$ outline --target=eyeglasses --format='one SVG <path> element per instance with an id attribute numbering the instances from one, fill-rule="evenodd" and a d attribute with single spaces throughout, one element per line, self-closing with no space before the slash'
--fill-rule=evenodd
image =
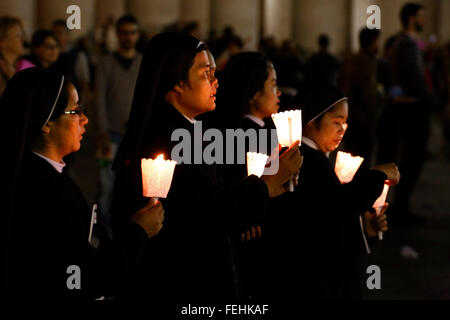
<path id="1" fill-rule="evenodd" d="M 59 45 L 48 44 L 45 43 L 41 45 L 46 49 L 50 49 L 54 50 L 55 49 L 59 49 Z"/>
<path id="2" fill-rule="evenodd" d="M 85 109 L 82 105 L 78 104 L 74 109 L 66 111 L 63 112 L 63 114 L 73 115 L 77 115 L 81 116 L 82 113 L 85 113 Z"/>
<path id="3" fill-rule="evenodd" d="M 131 36 L 139 33 L 139 31 L 137 30 L 133 30 L 129 31 L 125 30 L 120 30 L 119 29 L 118 34 L 125 36 Z"/>

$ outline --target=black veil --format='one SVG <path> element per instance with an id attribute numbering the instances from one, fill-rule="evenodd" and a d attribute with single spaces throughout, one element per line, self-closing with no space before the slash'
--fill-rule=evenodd
<path id="1" fill-rule="evenodd" d="M 257 52 L 242 52 L 232 57 L 221 74 L 220 77 L 220 89 L 217 94 L 217 107 L 215 111 L 214 119 L 217 125 L 223 128 L 233 128 L 240 127 L 240 123 L 245 112 L 246 107 L 250 99 L 260 90 L 264 88 L 264 84 L 268 76 L 268 68 L 270 61 L 265 55 Z"/>
<path id="2" fill-rule="evenodd" d="M 207 46 L 194 37 L 184 34 L 172 32 L 158 34 L 152 38 L 146 48 L 140 68 L 136 84 L 129 120 L 127 124 L 127 130 L 118 150 L 116 158 L 114 162 L 113 169 L 117 171 L 127 162 L 137 159 L 141 156 L 146 145 L 151 144 L 151 131 L 155 132 L 162 123 L 158 123 L 157 119 L 157 115 L 164 114 L 166 105 L 162 103 L 166 94 L 180 81 L 187 80 L 189 70 L 197 53 L 206 49 Z"/>
<path id="3" fill-rule="evenodd" d="M 298 93 L 294 99 L 297 104 L 301 106 L 302 114 L 302 125 L 305 126 L 310 122 L 316 119 L 331 109 L 335 105 L 339 102 L 348 100 L 344 93 L 337 87 L 331 83 L 329 84 L 312 85 L 307 91 Z"/>
<path id="4" fill-rule="evenodd" d="M 34 140 L 40 133 L 42 127 L 49 121 L 60 115 L 67 105 L 67 94 L 63 87 L 65 82 L 63 76 L 57 73 L 37 68 L 30 68 L 17 73 L 13 77 L 9 82 L 0 100 L 0 108 L 2 112 L 4 122 L 2 126 L 3 148 L 4 152 L 1 158 L 3 172 L 2 185 L 3 183 L 2 202 L 3 207 L 1 216 L 2 222 L 2 262 L 2 277 L 5 286 L 7 281 L 7 266 L 8 256 L 7 249 L 11 228 L 11 224 L 16 196 L 16 188 L 24 154 Z"/>

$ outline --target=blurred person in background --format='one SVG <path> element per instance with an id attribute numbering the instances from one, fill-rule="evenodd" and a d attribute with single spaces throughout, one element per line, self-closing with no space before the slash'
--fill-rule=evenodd
<path id="1" fill-rule="evenodd" d="M 18 18 L 8 16 L 0 17 L 0 97 L 3 92 L 8 82 L 12 77 L 16 71 L 16 65 L 17 60 L 24 52 L 24 33 L 22 23 Z"/>
<path id="2" fill-rule="evenodd" d="M 67 28 L 65 20 L 55 20 L 52 25 L 52 30 L 59 42 L 61 53 L 57 62 L 57 66 L 62 73 L 70 78 L 79 92 L 81 104 L 86 105 L 89 99 L 91 76 L 90 78 L 89 64 L 88 59 L 85 53 L 77 47 L 72 45 L 69 31 Z"/>
<path id="3" fill-rule="evenodd" d="M 339 61 L 329 52 L 330 40 L 327 34 L 321 34 L 318 39 L 319 51 L 312 56 L 308 61 L 306 67 L 306 81 L 311 85 L 315 85 L 327 83 L 336 83 L 337 72 L 340 66 Z"/>
<path id="4" fill-rule="evenodd" d="M 359 35 L 360 47 L 360 51 L 351 57 L 345 62 L 340 71 L 338 81 L 339 86 L 349 99 L 349 117 L 348 121 L 349 125 L 345 138 L 346 151 L 359 155 L 365 158 L 365 164 L 370 166 L 374 146 L 376 129 L 380 112 L 380 101 L 377 88 L 378 84 L 377 77 L 377 54 L 379 50 L 379 45 L 380 31 L 376 29 L 363 28 Z"/>
<path id="5" fill-rule="evenodd" d="M 126 128 L 132 101 L 134 89 L 140 66 L 142 55 L 136 51 L 136 45 L 139 38 L 139 24 L 135 17 L 129 15 L 125 15 L 118 20 L 116 24 L 116 32 L 119 44 L 118 50 L 101 58 L 97 68 L 95 87 L 95 93 L 96 105 L 98 113 L 98 121 L 99 137 L 97 155 L 100 162 L 100 193 L 99 200 L 101 216 L 106 227 L 109 227 L 109 208 L 111 200 L 114 180 L 114 175 L 111 169 L 111 165 Z"/>
<path id="6" fill-rule="evenodd" d="M 406 3 L 401 10 L 400 19 L 404 29 L 396 35 L 393 45 L 390 63 L 393 82 L 393 86 L 396 90 L 395 94 L 391 92 L 393 103 L 389 104 L 385 112 L 390 114 L 389 121 L 383 122 L 380 132 L 378 162 L 396 162 L 403 174 L 402 182 L 397 188 L 392 208 L 392 218 L 400 223 L 419 224 L 426 223 L 425 219 L 411 212 L 410 201 L 421 172 L 423 164 L 427 154 L 427 145 L 430 128 L 430 119 L 431 109 L 434 99 L 427 86 L 424 70 L 424 63 L 421 50 L 418 44 L 418 34 L 424 30 L 426 22 L 425 8 L 421 4 L 411 3 Z"/>
<path id="7" fill-rule="evenodd" d="M 55 64 L 59 57 L 60 49 L 58 41 L 52 31 L 48 30 L 39 30 L 34 33 L 32 38 L 31 47 L 31 54 L 18 61 L 18 70 L 20 64 L 20 71 L 29 67 L 36 66 L 44 68 L 48 68 Z"/>

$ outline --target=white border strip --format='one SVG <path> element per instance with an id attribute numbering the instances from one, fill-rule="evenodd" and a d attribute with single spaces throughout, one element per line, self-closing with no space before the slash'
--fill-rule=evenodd
<path id="1" fill-rule="evenodd" d="M 347 100 L 348 102 L 348 98 L 346 97 L 344 97 L 338 100 L 328 107 L 323 111 L 316 116 L 307 123 L 307 124 L 313 121 L 319 117 L 323 114 L 327 112 L 327 111 L 338 103 L 342 101 Z"/>

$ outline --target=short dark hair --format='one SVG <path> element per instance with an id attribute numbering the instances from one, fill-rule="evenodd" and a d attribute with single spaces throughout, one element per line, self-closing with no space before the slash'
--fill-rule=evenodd
<path id="1" fill-rule="evenodd" d="M 328 35 L 324 34 L 321 34 L 318 38 L 318 43 L 320 47 L 328 47 L 330 43 L 330 41 Z"/>
<path id="2" fill-rule="evenodd" d="M 116 23 L 116 30 L 119 30 L 120 27 L 125 24 L 134 24 L 138 26 L 140 26 L 139 25 L 138 21 L 135 16 L 128 14 L 126 15 L 124 15 L 119 18 Z"/>
<path id="3" fill-rule="evenodd" d="M 359 35 L 359 39 L 360 45 L 362 49 L 369 47 L 379 36 L 380 34 L 380 30 L 378 29 L 372 29 L 364 28 L 360 31 Z"/>
<path id="4" fill-rule="evenodd" d="M 198 29 L 199 27 L 198 23 L 196 21 L 192 21 L 192 22 L 187 23 L 183 28 L 181 32 L 184 33 L 189 34 L 194 31 Z"/>
<path id="5" fill-rule="evenodd" d="M 37 31 L 33 34 L 33 35 L 31 43 L 31 47 L 33 48 L 41 46 L 48 37 L 52 37 L 57 43 L 58 41 L 56 37 L 53 32 L 49 30 L 42 29 Z"/>
<path id="6" fill-rule="evenodd" d="M 410 17 L 415 17 L 417 14 L 419 10 L 424 9 L 424 6 L 420 4 L 414 3 L 406 3 L 402 8 L 400 12 L 400 19 L 403 26 L 403 27 L 407 27 L 409 20 Z"/>
<path id="7" fill-rule="evenodd" d="M 67 31 L 68 29 L 66 23 L 66 21 L 62 19 L 57 19 L 52 22 L 52 28 L 54 28 L 60 26 L 64 27 Z"/>

